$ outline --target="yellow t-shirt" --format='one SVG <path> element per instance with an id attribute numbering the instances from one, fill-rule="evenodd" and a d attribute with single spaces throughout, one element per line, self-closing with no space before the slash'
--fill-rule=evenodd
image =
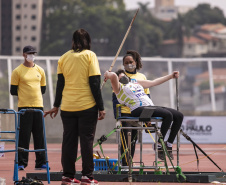
<path id="1" fill-rule="evenodd" d="M 46 82 L 45 73 L 43 69 L 39 66 L 36 63 L 34 67 L 27 67 L 22 64 L 13 70 L 11 78 L 11 85 L 17 85 L 18 87 L 18 107 L 43 107 L 43 100 L 41 90 L 41 86 L 46 86 Z"/>
<path id="2" fill-rule="evenodd" d="M 132 79 L 141 80 L 147 80 L 145 75 L 141 73 L 137 72 L 136 74 L 132 74 L 125 72 L 126 75 Z M 121 113 L 125 113 L 130 114 L 131 112 L 129 107 L 123 106 L 121 108 Z M 149 88 L 145 88 L 147 89 L 144 89 L 144 91 L 146 94 L 150 94 Z"/>
<path id="3" fill-rule="evenodd" d="M 62 99 L 61 110 L 66 111 L 80 111 L 88 109 L 96 105 L 96 103 L 90 88 L 89 83 L 89 76 L 101 75 L 99 67 L 99 63 L 95 53 L 89 50 L 84 50 L 81 52 L 75 52 L 72 50 L 70 50 L 63 55 L 62 55 L 58 62 L 58 66 L 57 71 L 58 74 L 63 74 L 65 80 L 65 84 L 62 95 Z"/>

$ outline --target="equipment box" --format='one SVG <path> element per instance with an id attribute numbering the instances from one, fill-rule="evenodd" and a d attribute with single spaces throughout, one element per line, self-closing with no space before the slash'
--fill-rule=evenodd
<path id="1" fill-rule="evenodd" d="M 106 159 L 106 160 L 104 159 L 93 159 L 94 163 L 94 171 L 107 171 L 109 166 L 110 169 L 112 169 L 114 165 L 118 162 L 118 159 Z M 118 164 L 114 169 L 114 171 L 118 171 Z M 108 163 L 108 165 L 106 164 Z M 107 163 L 106 162 L 107 160 Z"/>

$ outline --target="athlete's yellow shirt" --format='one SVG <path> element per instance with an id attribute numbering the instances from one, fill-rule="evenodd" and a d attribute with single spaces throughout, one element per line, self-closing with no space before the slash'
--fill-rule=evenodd
<path id="1" fill-rule="evenodd" d="M 11 78 L 11 85 L 15 85 L 18 86 L 18 107 L 43 107 L 43 100 L 41 90 L 41 86 L 46 86 L 46 82 L 45 73 L 43 69 L 39 66 L 36 64 L 32 67 L 27 67 L 22 64 L 13 70 Z"/>
<path id="2" fill-rule="evenodd" d="M 125 72 L 126 75 L 132 79 L 141 80 L 147 80 L 145 75 L 141 73 L 137 72 L 136 74 L 133 74 Z M 130 114 L 131 112 L 129 107 L 123 106 L 121 108 L 121 113 L 123 113 Z M 147 89 L 144 89 L 144 91 L 146 94 L 150 94 L 149 88 L 145 88 Z"/>
<path id="3" fill-rule="evenodd" d="M 58 66 L 57 71 L 58 74 L 63 74 L 65 80 L 65 84 L 62 95 L 62 99 L 61 110 L 66 111 L 80 111 L 88 109 L 96 105 L 96 103 L 90 88 L 89 81 L 89 76 L 101 75 L 99 67 L 99 63 L 95 53 L 89 50 L 84 50 L 81 52 L 75 52 L 72 50 L 70 50 L 63 55 L 62 55 L 58 62 Z"/>

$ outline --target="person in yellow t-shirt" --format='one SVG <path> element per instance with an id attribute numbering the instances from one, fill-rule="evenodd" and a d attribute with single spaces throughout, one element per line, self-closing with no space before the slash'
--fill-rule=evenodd
<path id="1" fill-rule="evenodd" d="M 93 144 L 97 121 L 104 119 L 105 115 L 104 107 L 100 88 L 101 72 L 100 74 L 99 63 L 96 54 L 90 50 L 91 39 L 87 31 L 83 29 L 79 29 L 74 32 L 72 42 L 72 49 L 68 51 L 59 58 L 57 71 L 58 77 L 55 100 L 54 104 L 54 108 L 49 111 L 45 112 L 45 116 L 50 114 L 51 118 L 56 116 L 61 104 L 61 117 L 63 124 L 64 132 L 63 132 L 62 155 L 62 163 L 63 169 L 62 180 L 62 184 L 79 184 L 80 181 L 74 178 L 78 144 L 78 138 L 80 135 L 80 141 L 82 161 L 82 175 L 81 182 L 84 183 L 96 185 L 99 183 L 93 178 L 94 163 L 93 162 Z M 99 117 L 97 116 L 99 111 Z"/>
<path id="2" fill-rule="evenodd" d="M 138 71 L 139 70 L 142 68 L 141 56 L 140 55 L 138 52 L 132 50 L 128 50 L 124 56 L 123 59 L 123 65 L 125 70 L 125 74 L 132 79 L 141 80 L 147 80 L 146 76 Z M 133 141 L 131 145 L 131 154 L 132 158 L 133 158 L 135 151 L 135 147 L 137 139 L 137 130 L 133 129 L 132 130 L 125 129 L 121 131 L 123 132 L 122 133 L 125 137 L 125 143 L 124 141 L 121 145 L 121 154 L 125 153 L 124 152 L 123 146 L 127 146 L 127 134 L 129 132 L 131 132 L 132 135 L 131 136 Z M 114 114 L 116 118 L 116 104 L 120 104 L 119 103 L 114 92 L 113 91 L 112 97 Z M 121 109 L 122 116 L 131 116 L 131 113 L 129 107 L 123 106 Z M 122 160 L 122 165 L 124 166 L 128 166 L 128 164 L 125 157 L 123 157 Z M 122 126 L 125 127 L 131 127 L 131 125 L 130 124 L 126 122 L 122 122 Z M 150 98 L 150 93 L 149 88 L 144 89 L 144 91 Z M 128 155 L 127 158 L 128 160 Z"/>
<path id="3" fill-rule="evenodd" d="M 39 109 L 43 111 L 43 101 L 42 94 L 44 94 L 46 90 L 46 83 L 45 72 L 41 67 L 34 63 L 35 57 L 36 52 L 34 47 L 30 46 L 24 46 L 23 51 L 24 63 L 20 64 L 18 67 L 13 70 L 11 78 L 11 84 L 10 91 L 11 95 L 18 96 L 18 110 L 31 108 L 34 109 Z M 20 120 L 19 145 L 20 148 L 29 149 L 30 137 L 32 132 L 34 143 L 34 149 L 44 149 L 43 125 L 42 124 L 42 116 L 40 112 L 26 112 L 25 114 L 21 115 Z M 36 152 L 35 169 L 46 169 L 46 161 L 44 152 Z M 28 163 L 28 152 L 18 152 L 18 169 L 23 170 L 27 167 Z"/>

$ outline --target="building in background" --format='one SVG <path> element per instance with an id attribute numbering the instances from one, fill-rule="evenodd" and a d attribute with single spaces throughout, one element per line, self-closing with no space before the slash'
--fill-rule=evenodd
<path id="1" fill-rule="evenodd" d="M 225 57 L 226 55 L 226 26 L 222 24 L 218 23 L 214 24 L 207 24 L 201 25 L 195 28 L 192 35 L 190 37 L 184 36 L 183 43 L 183 48 L 182 57 Z M 162 42 L 161 51 L 161 56 L 164 57 L 178 57 L 180 56 L 179 49 L 179 45 L 176 39 L 171 39 L 169 40 L 165 40 Z"/>
<path id="2" fill-rule="evenodd" d="M 226 55 L 226 26 L 220 23 L 216 23 L 218 24 L 206 24 L 202 25 L 195 30 L 195 36 L 205 41 L 208 46 L 208 52 L 204 55 L 202 56 L 209 57 L 225 57 Z"/>
<path id="3" fill-rule="evenodd" d="M 170 20 L 177 17 L 177 9 L 175 5 L 174 4 L 174 0 L 155 0 L 155 6 L 153 10 L 152 9 L 152 13 L 156 18 L 166 20 Z"/>
<path id="4" fill-rule="evenodd" d="M 22 55 L 22 50 L 25 45 L 31 45 L 39 51 L 40 47 L 41 34 L 42 16 L 42 10 L 43 0 L 0 0 L 1 12 L 1 26 L 0 55 Z"/>
<path id="5" fill-rule="evenodd" d="M 11 55 L 12 53 L 12 0 L 0 0 L 0 55 Z"/>
<path id="6" fill-rule="evenodd" d="M 189 11 L 189 10 L 193 8 L 189 6 L 175 6 L 175 4 L 174 0 L 155 0 L 155 6 L 152 10 L 151 8 L 152 15 L 159 19 L 167 21 L 169 21 L 173 19 L 176 19 L 178 15 L 178 13 L 183 14 L 184 14 Z"/>

